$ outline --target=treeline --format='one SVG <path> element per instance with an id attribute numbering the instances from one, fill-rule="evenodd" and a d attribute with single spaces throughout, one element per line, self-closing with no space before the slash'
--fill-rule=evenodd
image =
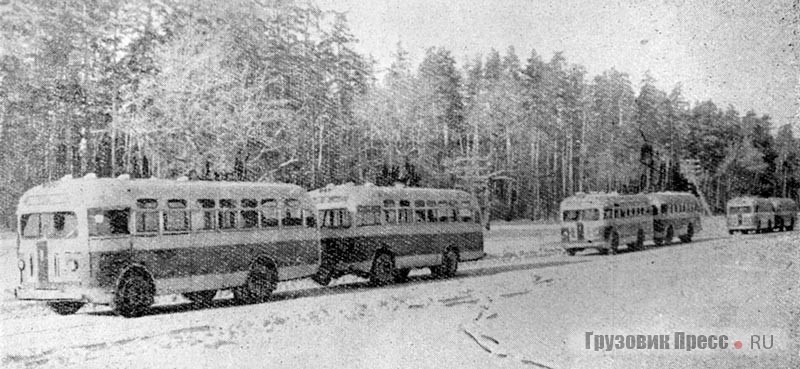
<path id="1" fill-rule="evenodd" d="M 798 148 L 789 125 L 781 126 L 774 137 L 772 119 L 749 112 L 743 115 L 731 107 L 720 108 L 710 101 L 692 105 L 683 99 L 679 86 L 666 94 L 647 77 L 637 91 L 627 74 L 612 70 L 593 77 L 558 53 L 547 60 L 532 50 L 523 60 L 511 47 L 502 54 L 493 50 L 460 66 L 447 48 L 428 48 L 420 65 L 412 65 L 401 46 L 389 71 L 373 71 L 373 60 L 354 51 L 355 40 L 343 15 L 288 1 L 241 0 L 222 2 L 180 0 L 94 1 L 15 0 L 0 6 L 3 47 L 0 59 L 0 164 L 5 174 L 0 180 L 0 195 L 5 214 L 11 212 L 20 194 L 29 187 L 68 174 L 80 176 L 91 171 L 105 177 L 128 173 L 133 177 L 174 177 L 185 175 L 208 180 L 279 180 L 315 189 L 328 183 L 368 182 L 450 187 L 462 182 L 488 184 L 495 217 L 543 219 L 554 216 L 560 199 L 577 191 L 614 191 L 627 192 L 692 189 L 678 167 L 682 159 L 699 159 L 702 167 L 697 184 L 717 212 L 729 197 L 744 193 L 796 197 L 798 182 Z"/>

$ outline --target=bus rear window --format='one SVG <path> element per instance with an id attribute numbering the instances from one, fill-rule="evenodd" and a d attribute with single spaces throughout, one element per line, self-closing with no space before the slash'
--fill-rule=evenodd
<path id="1" fill-rule="evenodd" d="M 125 235 L 129 234 L 129 209 L 89 209 L 88 214 L 88 220 L 89 236 Z"/>

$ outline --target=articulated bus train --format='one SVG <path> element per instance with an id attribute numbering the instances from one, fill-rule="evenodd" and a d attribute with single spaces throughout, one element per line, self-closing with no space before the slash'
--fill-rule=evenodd
<path id="1" fill-rule="evenodd" d="M 220 289 L 232 289 L 236 300 L 261 301 L 269 297 L 279 281 L 310 276 L 318 271 L 320 256 L 319 232 L 315 220 L 316 211 L 306 191 L 296 185 L 149 179 L 130 180 L 127 175 L 100 179 L 90 174 L 82 178 L 74 179 L 70 177 L 34 187 L 21 196 L 18 208 L 18 257 L 20 285 L 15 291 L 16 297 L 23 300 L 44 300 L 58 314 L 73 314 L 85 303 L 110 304 L 117 313 L 126 317 L 139 315 L 151 305 L 157 295 L 181 293 L 195 303 L 208 303 Z"/>
<path id="2" fill-rule="evenodd" d="M 626 244 L 630 250 L 643 250 L 645 241 L 652 240 L 658 245 L 671 243 L 676 235 L 683 242 L 690 242 L 694 234 L 701 230 L 700 216 L 701 208 L 696 198 L 690 194 L 666 192 L 652 194 L 622 195 L 615 193 L 578 193 L 563 200 L 560 205 L 561 217 L 561 235 L 562 245 L 569 255 L 588 249 L 596 249 L 602 253 L 616 253 L 621 244 Z"/>
<path id="3" fill-rule="evenodd" d="M 739 197 L 729 200 L 726 207 L 727 211 L 727 225 L 729 234 L 740 233 L 748 233 L 753 232 L 758 233 L 771 232 L 777 230 L 782 231 L 789 230 L 793 230 L 797 219 L 797 213 L 798 209 L 797 205 L 793 200 L 786 198 L 763 198 L 747 196 L 748 197 Z"/>
<path id="4" fill-rule="evenodd" d="M 351 273 L 368 278 L 373 285 L 382 285 L 405 281 L 413 268 L 429 268 L 435 277 L 452 277 L 456 272 L 460 261 L 476 260 L 484 257 L 482 225 L 478 204 L 472 195 L 459 190 L 395 187 L 380 187 L 369 184 L 357 185 L 330 186 L 309 192 L 319 211 L 322 250 L 322 259 L 320 269 L 314 280 L 326 286 L 332 278 Z"/>

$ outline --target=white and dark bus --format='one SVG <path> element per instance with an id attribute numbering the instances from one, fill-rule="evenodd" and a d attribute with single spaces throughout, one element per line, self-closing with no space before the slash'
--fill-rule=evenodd
<path id="1" fill-rule="evenodd" d="M 644 248 L 644 242 L 653 238 L 653 219 L 649 198 L 644 195 L 620 195 L 616 193 L 578 193 L 563 200 L 560 205 L 561 238 L 562 246 L 569 255 L 573 255 L 577 252 L 587 249 L 596 249 L 602 253 L 616 253 L 622 244 L 626 244 L 630 250 L 639 250 Z"/>
<path id="2" fill-rule="evenodd" d="M 746 197 L 739 197 L 729 200 L 726 207 L 727 213 L 727 222 L 728 232 L 733 235 L 735 232 L 746 233 L 754 232 L 761 233 L 772 231 L 775 221 L 775 213 L 773 203 L 769 200 L 765 198 L 753 197 L 748 196 Z"/>
<path id="3" fill-rule="evenodd" d="M 310 192 L 318 211 L 322 249 L 322 260 L 319 272 L 314 279 L 325 286 L 334 278 L 347 274 L 353 274 L 368 278 L 374 286 L 405 281 L 413 268 L 429 268 L 435 277 L 449 277 L 455 275 L 459 262 L 481 259 L 484 255 L 481 217 L 476 199 L 468 193 L 457 190 L 375 186 L 370 184 L 360 185 L 345 184 L 337 186 L 330 185 Z"/>
<path id="4" fill-rule="evenodd" d="M 697 197 L 690 193 L 682 192 L 659 192 L 646 195 L 650 201 L 651 209 L 653 216 L 653 230 L 654 234 L 653 238 L 656 245 L 671 244 L 677 235 L 680 241 L 686 243 L 691 242 L 693 236 L 703 229 L 701 221 L 702 209 Z"/>
<path id="5" fill-rule="evenodd" d="M 284 184 L 145 179 L 132 180 L 125 176 L 99 179 L 92 174 L 77 179 L 68 177 L 32 188 L 21 197 L 18 208 L 18 260 L 20 285 L 15 291 L 17 299 L 46 301 L 51 308 L 61 314 L 73 314 L 85 303 L 110 304 L 119 315 L 139 316 L 152 304 L 156 295 L 180 293 L 196 303 L 209 303 L 220 289 L 232 289 L 236 299 L 251 302 L 262 301 L 268 298 L 279 281 L 309 276 L 316 272 L 319 265 L 320 247 L 314 207 L 305 190 L 297 186 Z"/>

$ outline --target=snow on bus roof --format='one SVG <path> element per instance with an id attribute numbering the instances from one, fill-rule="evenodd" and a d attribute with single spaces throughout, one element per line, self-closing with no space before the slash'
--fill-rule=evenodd
<path id="1" fill-rule="evenodd" d="M 765 198 L 758 197 L 754 196 L 742 196 L 730 199 L 727 203 L 728 206 L 747 205 L 752 205 L 756 203 L 771 203 L 771 201 Z"/>
<path id="2" fill-rule="evenodd" d="M 616 206 L 627 205 L 649 205 L 649 201 L 646 195 L 640 194 L 631 194 L 621 195 L 615 192 L 608 193 L 602 192 L 594 192 L 590 193 L 577 193 L 562 200 L 560 207 L 563 209 L 578 208 Z"/>
<path id="3" fill-rule="evenodd" d="M 367 204 L 382 205 L 384 200 L 424 200 L 429 201 L 452 200 L 469 201 L 472 206 L 478 204 L 473 196 L 463 190 L 392 186 L 375 186 L 371 184 L 357 185 L 345 184 L 336 186 L 332 185 L 310 191 L 309 195 L 314 199 L 318 207 L 323 207 L 327 208 L 357 204 Z"/>
<path id="4" fill-rule="evenodd" d="M 241 197 L 250 196 L 259 197 L 277 195 L 296 197 L 306 204 L 310 204 L 304 189 L 296 185 L 279 183 L 175 180 L 163 179 L 128 179 L 126 175 L 115 178 L 97 178 L 91 174 L 81 178 L 74 179 L 69 176 L 34 187 L 25 192 L 20 199 L 19 208 L 25 208 L 82 207 L 132 204 L 136 198 L 199 198 Z"/>

